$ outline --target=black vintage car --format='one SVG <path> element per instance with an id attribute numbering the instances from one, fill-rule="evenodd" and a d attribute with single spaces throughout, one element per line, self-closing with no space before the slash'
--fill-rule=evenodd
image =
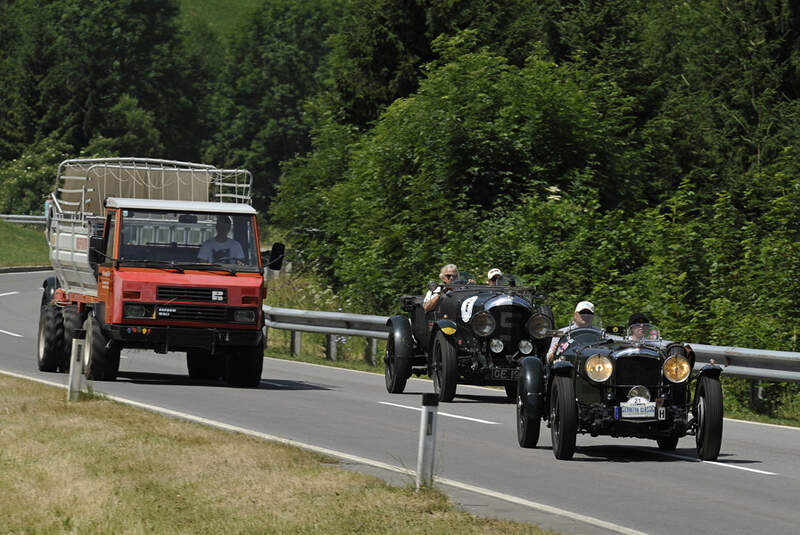
<path id="1" fill-rule="evenodd" d="M 469 274 L 459 273 L 457 280 L 442 287 L 442 297 L 436 309 L 426 313 L 423 307 L 423 296 L 401 296 L 401 307 L 409 315 L 396 315 L 387 320 L 390 330 L 384 359 L 386 387 L 390 393 L 402 393 L 410 376 L 426 374 L 432 378 L 435 390 L 441 401 L 451 401 L 455 395 L 457 384 L 490 385 L 504 385 L 509 399 L 515 399 L 519 360 L 528 355 L 544 356 L 549 343 L 546 333 L 553 328 L 553 319 L 550 307 L 543 304 L 545 297 L 537 293 L 534 288 L 518 285 L 515 276 L 505 276 L 497 286 L 475 284 Z"/>
<path id="2" fill-rule="evenodd" d="M 559 459 L 569 459 L 574 455 L 577 433 L 655 439 L 661 450 L 674 450 L 680 437 L 695 434 L 698 458 L 705 460 L 715 460 L 719 453 L 722 436 L 723 408 L 719 366 L 709 364 L 693 375 L 694 354 L 690 346 L 680 343 L 663 343 L 657 327 L 650 324 L 636 324 L 620 331 L 625 337 L 610 336 L 606 331 L 595 328 L 576 328 L 560 336 L 553 364 L 546 367 L 539 358 L 526 358 L 521 361 L 517 401 L 517 437 L 521 447 L 534 447 L 539 439 L 540 419 L 544 418 L 551 431 L 554 456 Z"/>

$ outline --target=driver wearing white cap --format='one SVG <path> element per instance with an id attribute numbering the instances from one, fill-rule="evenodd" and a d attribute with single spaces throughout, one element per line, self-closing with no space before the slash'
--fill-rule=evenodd
<path id="1" fill-rule="evenodd" d="M 548 363 L 552 363 L 560 337 L 572 330 L 578 328 L 591 326 L 594 318 L 595 306 L 590 302 L 585 300 L 579 302 L 576 306 L 573 315 L 571 323 L 566 327 L 559 329 L 559 336 L 552 338 L 550 346 L 547 355 L 547 359 Z"/>

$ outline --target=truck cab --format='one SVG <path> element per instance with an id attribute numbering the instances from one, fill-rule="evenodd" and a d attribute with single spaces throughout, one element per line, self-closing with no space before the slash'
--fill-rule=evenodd
<path id="1" fill-rule="evenodd" d="M 161 173 L 163 182 L 183 176 L 189 168 L 201 178 L 193 177 L 191 198 L 179 191 L 164 199 L 104 196 L 102 213 L 96 205 L 91 212 L 85 210 L 69 213 L 54 195 L 49 205 L 62 212 L 49 215 L 47 230 L 56 277 L 50 282 L 52 299 L 41 306 L 59 308 L 41 316 L 39 366 L 63 368 L 72 330 L 81 327 L 85 330 L 84 373 L 92 380 L 115 380 L 118 372 L 121 348 L 151 349 L 159 353 L 186 351 L 189 377 L 210 380 L 222 377 L 232 386 L 256 387 L 260 382 L 265 341 L 262 301 L 265 296 L 264 268 L 280 269 L 284 246 L 275 243 L 268 258 L 262 261 L 255 210 L 248 202 L 230 202 L 221 194 L 213 200 L 197 200 L 196 186 L 214 186 L 214 180 L 230 180 L 231 172 L 214 173 L 214 169 L 175 166 L 174 173 Z M 160 177 L 154 168 L 144 173 L 139 169 L 138 174 L 147 178 L 152 189 Z M 104 167 L 118 170 L 130 167 L 127 162 L 103 161 Z M 60 356 L 55 356 L 59 326 L 64 337 Z M 93 176 L 87 163 L 87 183 L 101 183 Z M 83 195 L 81 204 L 85 207 L 92 195 Z M 147 160 L 153 168 L 161 161 Z M 112 178 L 122 178 L 122 173 L 111 173 Z"/>

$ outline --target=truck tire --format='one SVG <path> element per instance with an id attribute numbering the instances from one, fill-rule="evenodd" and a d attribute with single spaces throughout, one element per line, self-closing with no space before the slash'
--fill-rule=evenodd
<path id="1" fill-rule="evenodd" d="M 47 304 L 41 307 L 39 324 L 37 358 L 38 370 L 46 372 L 57 372 L 62 361 L 64 349 L 64 332 L 61 309 L 55 305 Z"/>
<path id="2" fill-rule="evenodd" d="M 224 376 L 225 382 L 234 387 L 247 388 L 257 388 L 260 384 L 263 367 L 264 347 L 263 339 L 256 347 L 234 349 L 226 355 Z"/>
<path id="3" fill-rule="evenodd" d="M 83 357 L 85 377 L 89 380 L 114 381 L 118 373 L 120 361 L 120 348 L 107 348 L 107 340 L 100 323 L 97 319 L 90 315 L 83 324 L 86 334 Z"/>
<path id="4" fill-rule="evenodd" d="M 217 380 L 223 375 L 224 367 L 224 356 L 213 357 L 208 350 L 195 350 L 186 351 L 188 374 L 191 379 L 205 380 Z"/>
<path id="5" fill-rule="evenodd" d="M 457 360 L 456 349 L 452 341 L 441 332 L 437 332 L 433 346 L 433 380 L 435 393 L 438 395 L 441 402 L 451 402 L 455 396 L 459 375 L 457 365 Z"/>
<path id="6" fill-rule="evenodd" d="M 63 307 L 62 311 L 64 334 L 64 352 L 60 368 L 63 373 L 68 373 L 70 368 L 72 345 L 73 338 L 72 333 L 74 329 L 81 329 L 82 323 L 77 306 L 69 306 Z"/>

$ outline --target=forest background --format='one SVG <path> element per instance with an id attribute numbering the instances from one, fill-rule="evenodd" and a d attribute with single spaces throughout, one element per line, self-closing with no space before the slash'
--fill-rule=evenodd
<path id="1" fill-rule="evenodd" d="M 645 312 L 670 339 L 798 352 L 800 287 L 800 6 L 787 0 L 500 0 L 180 0 L 0 0 L 0 213 L 40 213 L 62 158 L 98 156 L 147 156 L 249 168 L 255 176 L 256 205 L 290 247 L 293 262 L 344 299 L 352 313 L 395 313 L 399 294 L 419 293 L 445 262 L 482 275 L 492 266 L 518 275 L 548 293 L 559 323 L 567 321 L 575 301 L 590 298 L 607 323 L 624 323 L 630 312 Z M 766 399 L 796 400 L 797 386 L 772 385 Z"/>

